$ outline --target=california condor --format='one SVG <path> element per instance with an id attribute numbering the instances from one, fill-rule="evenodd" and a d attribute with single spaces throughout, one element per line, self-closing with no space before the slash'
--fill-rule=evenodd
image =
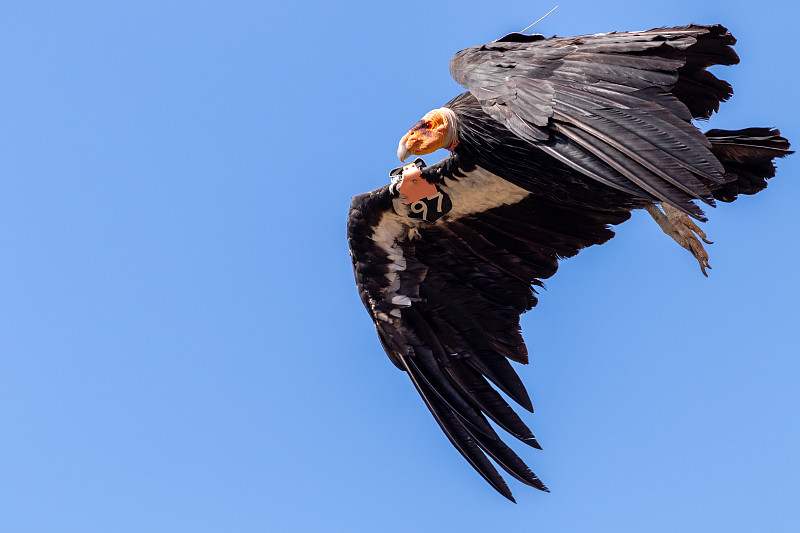
<path id="1" fill-rule="evenodd" d="M 789 155 L 789 144 L 776 129 L 758 127 L 732 131 L 715 129 L 702 133 L 691 121 L 710 117 L 732 94 L 732 87 L 709 72 L 707 66 L 738 64 L 734 38 L 723 26 L 692 26 L 563 38 L 516 34 L 456 53 L 450 64 L 451 76 L 467 90 L 441 108 L 429 112 L 402 137 L 397 150 L 401 161 L 445 147 L 452 154 L 428 167 L 419 159 L 392 172 L 392 183 L 353 199 L 348 222 L 348 237 L 358 291 L 391 361 L 408 375 L 443 431 L 462 455 L 498 492 L 513 501 L 511 492 L 489 458 L 518 480 L 543 491 L 547 488 L 497 434 L 486 418 L 524 443 L 539 449 L 536 438 L 497 390 L 531 412 L 531 400 L 508 360 L 527 364 L 527 350 L 520 332 L 519 316 L 537 304 L 536 288 L 557 271 L 559 259 L 576 255 L 583 248 L 608 241 L 615 234 L 610 227 L 628 220 L 633 209 L 646 209 L 664 231 L 694 255 L 705 275 L 709 258 L 701 242 L 706 236 L 693 220 L 707 220 L 697 201 L 710 205 L 761 191 L 775 173 L 774 158 Z"/>

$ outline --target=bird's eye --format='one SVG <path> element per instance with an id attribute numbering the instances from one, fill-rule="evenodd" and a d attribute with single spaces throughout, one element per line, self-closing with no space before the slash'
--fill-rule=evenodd
<path id="1" fill-rule="evenodd" d="M 428 120 L 425 124 L 425 127 L 428 129 L 432 129 L 432 123 L 429 121 Z"/>

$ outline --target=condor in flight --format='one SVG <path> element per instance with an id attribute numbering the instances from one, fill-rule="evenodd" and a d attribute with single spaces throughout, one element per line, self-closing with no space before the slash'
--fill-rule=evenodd
<path id="1" fill-rule="evenodd" d="M 500 494 L 513 501 L 512 493 L 489 459 L 524 484 L 548 490 L 527 466 L 500 438 L 486 418 L 524 443 L 539 449 L 536 438 L 497 390 L 531 412 L 531 400 L 508 360 L 525 364 L 528 358 L 518 317 L 537 304 L 536 288 L 556 272 L 559 260 L 614 236 L 610 226 L 626 221 L 634 209 L 646 209 L 665 232 L 695 256 L 704 274 L 709 260 L 702 243 L 706 236 L 693 220 L 706 221 L 699 203 L 729 202 L 764 189 L 776 170 L 772 159 L 789 154 L 789 144 L 776 129 L 756 127 L 734 131 L 712 130 L 702 134 L 691 121 L 708 117 L 733 94 L 731 86 L 706 70 L 711 65 L 735 65 L 734 38 L 723 26 L 692 26 L 566 38 L 511 34 L 492 43 L 462 50 L 450 61 L 451 76 L 468 90 L 425 116 L 401 138 L 397 152 L 401 161 L 445 147 L 453 153 L 429 167 L 419 159 L 392 172 L 392 183 L 354 198 L 349 215 L 348 235 L 357 286 L 390 361 L 406 373 L 446 435 L 462 455 Z"/>

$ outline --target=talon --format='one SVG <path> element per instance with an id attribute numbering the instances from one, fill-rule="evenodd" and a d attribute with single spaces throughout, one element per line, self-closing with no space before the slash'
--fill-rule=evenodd
<path id="1" fill-rule="evenodd" d="M 655 205 L 648 206 L 646 209 L 666 234 L 673 238 L 678 244 L 690 252 L 698 262 L 704 276 L 708 277 L 707 269 L 711 269 L 708 261 L 709 257 L 701 242 L 708 244 L 714 244 L 708 240 L 704 231 L 687 215 L 675 207 L 665 203 L 661 205 L 661 210 Z"/>
<path id="2" fill-rule="evenodd" d="M 703 260 L 705 261 L 699 262 L 702 274 L 706 277 L 708 277 L 708 273 L 706 272 L 706 268 L 710 270 L 712 268 L 709 264 L 707 260 Z"/>

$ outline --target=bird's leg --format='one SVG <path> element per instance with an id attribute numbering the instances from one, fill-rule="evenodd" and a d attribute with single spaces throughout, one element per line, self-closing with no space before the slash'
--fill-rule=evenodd
<path id="1" fill-rule="evenodd" d="M 678 209 L 664 202 L 660 208 L 655 204 L 644 207 L 665 233 L 671 237 L 681 246 L 688 250 L 697 260 L 704 276 L 708 276 L 706 268 L 710 269 L 708 254 L 704 248 L 701 240 L 707 244 L 714 244 L 707 240 L 705 232 L 687 215 Z"/>

